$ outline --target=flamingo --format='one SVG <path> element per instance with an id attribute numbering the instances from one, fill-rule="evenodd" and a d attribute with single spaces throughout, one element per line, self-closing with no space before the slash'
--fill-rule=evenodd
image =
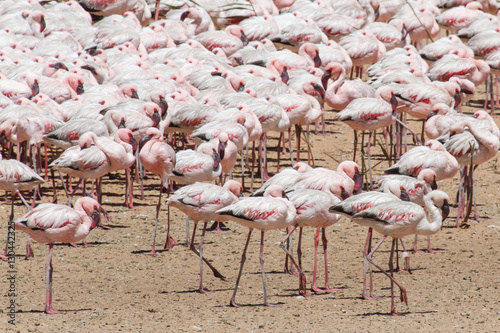
<path id="1" fill-rule="evenodd" d="M 253 229 L 257 228 L 261 231 L 260 254 L 259 256 L 261 268 L 264 292 L 264 305 L 271 306 L 274 304 L 269 303 L 267 298 L 266 283 L 264 265 L 264 256 L 263 252 L 264 246 L 264 237 L 265 231 L 277 229 L 284 229 L 292 225 L 296 215 L 296 210 L 292 203 L 282 196 L 284 196 L 284 189 L 278 185 L 274 185 L 269 187 L 264 197 L 252 197 L 242 199 L 230 205 L 216 211 L 216 213 L 227 217 L 228 220 L 233 221 L 249 228 L 249 231 L 242 255 L 239 272 L 233 294 L 230 301 L 230 306 L 239 307 L 235 300 L 237 290 L 239 285 L 244 263 L 246 259 L 246 252 Z M 285 249 L 283 243 L 281 248 Z"/>
<path id="2" fill-rule="evenodd" d="M 272 185 L 279 185 L 286 189 L 294 184 L 296 180 L 299 175 L 313 169 L 309 165 L 303 162 L 296 162 L 292 168 L 286 168 L 282 170 L 267 180 L 266 180 L 264 184 L 251 195 L 254 196 L 263 196 L 268 187 Z"/>
<path id="3" fill-rule="evenodd" d="M 354 129 L 354 150 L 353 159 L 355 161 L 357 144 L 357 135 L 356 131 L 363 131 L 362 146 L 364 142 L 364 131 L 368 130 L 369 134 L 367 150 L 368 162 L 368 167 L 370 174 L 370 189 L 372 189 L 372 176 L 370 150 L 372 132 L 377 129 L 384 128 L 392 124 L 396 121 L 397 111 L 397 101 L 394 94 L 394 90 L 390 87 L 380 87 L 376 92 L 376 98 L 361 98 L 353 100 L 345 109 L 335 115 L 335 119 L 344 122 Z"/>
<path id="4" fill-rule="evenodd" d="M 465 120 L 451 125 L 448 140 L 445 136 L 438 139 L 444 142 L 444 147 L 457 161 L 462 168 L 461 173 L 461 180 L 459 198 L 460 198 L 456 223 L 457 227 L 468 227 L 467 221 L 470 211 L 465 215 L 463 211 L 465 207 L 462 188 L 465 186 L 471 200 L 474 195 L 473 182 L 473 165 L 478 165 L 483 163 L 494 157 L 498 151 L 500 144 L 499 137 L 490 130 L 486 130 L 476 122 L 469 120 Z M 465 216 L 464 221 L 460 225 L 460 218 Z M 470 173 L 466 174 L 470 165 Z M 474 214 L 477 220 L 476 208 Z"/>
<path id="5" fill-rule="evenodd" d="M 286 193 L 289 199 L 294 204 L 296 211 L 296 217 L 294 222 L 295 226 L 300 228 L 298 245 L 297 249 L 298 261 L 299 266 L 302 270 L 301 257 L 302 257 L 301 248 L 302 228 L 308 226 L 317 228 L 314 239 L 314 245 L 315 249 L 314 256 L 314 265 L 313 278 L 311 290 L 317 293 L 326 292 L 336 290 L 329 286 L 328 271 L 327 248 L 327 242 L 325 228 L 334 224 L 342 217 L 338 214 L 333 214 L 327 209 L 341 200 L 329 193 L 322 191 L 306 189 L 298 189 Z M 324 255 L 325 273 L 325 289 L 318 288 L 316 283 L 317 261 L 317 254 L 319 242 L 319 236 L 320 228 L 322 233 L 322 239 Z M 305 294 L 305 290 L 301 290 L 300 293 Z"/>
<path id="6" fill-rule="evenodd" d="M 451 178 L 457 173 L 459 166 L 456 158 L 446 151 L 445 147 L 439 141 L 433 140 L 428 140 L 425 145 L 416 147 L 403 154 L 398 162 L 384 171 L 385 174 L 403 174 L 413 176 L 417 176 L 422 169 L 432 169 L 436 174 L 436 181 Z"/>
<path id="7" fill-rule="evenodd" d="M 177 152 L 175 157 L 176 161 L 175 167 L 169 177 L 172 180 L 181 184 L 190 184 L 197 181 L 202 182 L 209 182 L 215 180 L 221 174 L 220 153 L 209 143 L 204 143 L 199 145 L 196 151 L 190 149 Z"/>
<path id="8" fill-rule="evenodd" d="M 401 301 L 408 304 L 406 289 L 401 285 L 392 277 L 393 269 L 392 261 L 396 239 L 412 234 L 429 235 L 437 233 L 441 228 L 443 220 L 449 215 L 449 197 L 444 191 L 436 190 L 425 196 L 425 209 L 418 205 L 410 202 L 406 202 L 396 199 L 377 204 L 358 212 L 350 210 L 347 202 L 341 202 L 329 208 L 331 212 L 339 213 L 350 217 L 352 221 L 362 226 L 367 226 L 382 234 L 383 236 L 370 252 L 365 251 L 366 259 L 385 274 L 391 281 L 391 315 L 400 315 L 395 311 L 394 296 L 394 283 L 399 287 L 401 294 Z M 393 241 L 390 260 L 390 275 L 375 262 L 372 257 L 382 243 L 389 236 L 393 237 Z M 439 208 L 442 208 L 442 214 L 439 214 Z"/>
<path id="9" fill-rule="evenodd" d="M 219 221 L 221 222 L 226 220 L 225 216 L 216 213 L 216 211 L 236 202 L 241 195 L 243 190 L 241 184 L 233 180 L 228 180 L 223 187 L 217 185 L 197 182 L 183 187 L 178 190 L 167 200 L 167 204 L 178 209 L 184 213 L 191 219 L 195 221 L 192 238 L 189 247 L 196 254 L 200 256 L 200 279 L 198 292 L 203 293 L 207 293 L 203 285 L 202 272 L 203 260 L 210 267 L 216 277 L 226 280 L 207 260 L 203 258 L 203 243 L 205 231 L 208 221 Z M 202 234 L 199 245 L 198 252 L 195 247 L 194 241 L 197 225 L 200 220 L 204 222 Z"/>
<path id="10" fill-rule="evenodd" d="M 28 166 L 14 159 L 10 159 L 6 160 L 2 159 L 2 155 L 0 153 L 0 189 L 2 190 L 11 192 L 11 212 L 9 217 L 9 221 L 13 221 L 14 217 L 14 205 L 15 195 L 18 195 L 29 210 L 31 208 L 27 203 L 20 191 L 30 190 L 36 186 L 44 183 L 44 179 Z M 6 246 L 4 255 L 0 253 L 0 258 L 7 259 L 7 244 Z M 26 258 L 33 255 L 31 251 L 26 253 Z M 27 251 L 31 248 L 27 245 Z M 33 196 L 35 200 L 35 193 Z"/>
<path id="11" fill-rule="evenodd" d="M 45 203 L 47 204 L 40 204 L 21 218 L 14 221 L 16 229 L 21 230 L 26 233 L 37 242 L 49 244 L 49 252 L 46 267 L 47 276 L 46 299 L 45 312 L 49 314 L 61 313 L 52 307 L 52 254 L 55 242 L 74 243 L 80 241 L 88 235 L 90 231 L 100 224 L 100 204 L 92 198 L 84 197 L 76 201 L 74 208 L 65 205 Z"/>
<path id="12" fill-rule="evenodd" d="M 161 207 L 161 200 L 163 187 L 167 190 L 167 197 L 170 193 L 169 176 L 173 171 L 176 161 L 176 157 L 175 152 L 171 146 L 164 142 L 162 133 L 157 128 L 151 128 L 146 131 L 146 135 L 141 140 L 139 144 L 139 158 L 142 165 L 145 169 L 155 174 L 160 176 L 160 187 L 158 203 L 156 207 L 156 212 L 154 232 L 152 246 L 152 250 L 148 253 L 155 255 L 159 253 L 155 251 L 156 230 L 157 231 L 158 218 Z M 167 240 L 165 244 L 165 248 L 170 250 L 174 246 L 176 242 L 170 235 L 170 215 L 168 210 Z"/>

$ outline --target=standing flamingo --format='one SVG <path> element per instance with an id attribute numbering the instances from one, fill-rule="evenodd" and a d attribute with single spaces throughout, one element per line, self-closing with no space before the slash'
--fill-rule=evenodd
<path id="1" fill-rule="evenodd" d="M 45 203 L 39 205 L 21 218 L 15 221 L 15 227 L 26 233 L 37 242 L 49 244 L 49 253 L 46 266 L 47 276 L 46 299 L 45 312 L 49 314 L 61 313 L 52 307 L 52 255 L 53 247 L 56 242 L 70 243 L 74 243 L 79 241 L 86 237 L 92 229 L 99 225 L 100 221 L 100 204 L 92 198 L 84 197 L 76 201 L 74 208 L 65 205 Z"/>
<path id="2" fill-rule="evenodd" d="M 157 231 L 158 218 L 161 207 L 162 188 L 166 188 L 167 192 L 167 197 L 170 193 L 170 188 L 168 176 L 171 174 L 174 168 L 176 160 L 175 152 L 171 146 L 164 142 L 162 133 L 157 128 L 151 128 L 146 131 L 146 136 L 142 138 L 139 144 L 139 158 L 142 165 L 145 169 L 160 176 L 160 187 L 158 203 L 156 209 L 154 233 L 151 252 L 148 254 L 159 254 L 155 250 L 156 231 Z M 176 242 L 170 235 L 170 215 L 168 210 L 167 240 L 165 244 L 165 248 L 170 250 L 174 246 Z"/>
<path id="3" fill-rule="evenodd" d="M 347 215 L 356 223 L 362 226 L 367 226 L 384 235 L 365 258 L 376 267 L 391 280 L 391 315 L 400 315 L 395 311 L 394 296 L 394 283 L 398 286 L 401 292 L 401 301 L 408 304 L 406 289 L 402 286 L 392 277 L 393 269 L 392 263 L 396 239 L 413 234 L 429 235 L 437 233 L 441 228 L 443 220 L 449 215 L 449 197 L 445 192 L 437 190 L 428 194 L 425 198 L 425 209 L 416 204 L 409 202 L 404 202 L 398 199 L 374 205 L 357 213 L 352 211 L 345 211 L 343 202 L 330 207 L 330 211 Z M 373 260 L 372 256 L 382 243 L 389 236 L 394 237 L 393 241 L 390 260 L 390 275 L 384 270 Z M 442 210 L 442 216 L 439 212 L 440 207 Z"/>
<path id="4" fill-rule="evenodd" d="M 230 305 L 236 307 L 240 306 L 235 301 L 236 293 L 239 285 L 244 263 L 246 260 L 246 252 L 253 229 L 257 228 L 261 231 L 260 254 L 259 256 L 260 260 L 263 284 L 264 292 L 264 305 L 271 306 L 274 304 L 269 303 L 267 298 L 266 283 L 264 265 L 264 256 L 263 252 L 264 246 L 264 234 L 266 230 L 280 229 L 284 229 L 292 225 L 296 215 L 296 210 L 292 203 L 282 196 L 284 196 L 284 191 L 282 187 L 278 185 L 269 186 L 265 197 L 255 197 L 245 198 L 238 201 L 217 211 L 218 214 L 227 216 L 228 220 L 231 220 L 249 228 L 249 231 L 242 255 L 239 272 L 233 294 L 230 301 Z"/>
<path id="5" fill-rule="evenodd" d="M 237 201 L 243 190 L 241 184 L 234 180 L 230 180 L 225 183 L 223 187 L 217 185 L 199 182 L 185 186 L 178 190 L 167 200 L 167 204 L 177 208 L 187 215 L 187 216 L 195 221 L 192 238 L 190 242 L 190 249 L 196 254 L 200 256 L 200 280 L 198 292 L 203 293 L 207 292 L 203 286 L 202 272 L 203 260 L 210 267 L 216 277 L 226 280 L 207 260 L 203 258 L 203 242 L 206 228 L 208 221 L 224 221 L 227 219 L 215 212 Z M 204 222 L 201 239 L 199 245 L 199 253 L 196 249 L 194 243 L 194 237 L 196 233 L 197 225 L 200 220 Z"/>

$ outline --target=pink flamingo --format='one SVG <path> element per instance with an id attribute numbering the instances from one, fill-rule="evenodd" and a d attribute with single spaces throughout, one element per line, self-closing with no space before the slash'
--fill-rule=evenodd
<path id="1" fill-rule="evenodd" d="M 348 104 L 355 99 L 367 97 L 375 97 L 375 89 L 359 79 L 355 80 L 347 80 L 345 68 L 341 65 L 337 63 L 330 63 L 325 68 L 325 72 L 323 78 L 322 78 L 325 89 L 325 101 L 333 110 L 342 110 L 346 108 Z M 334 81 L 330 83 L 329 79 Z"/>
<path id="2" fill-rule="evenodd" d="M 216 179 L 221 174 L 220 153 L 209 143 L 204 143 L 199 145 L 196 151 L 189 149 L 180 151 L 176 153 L 176 163 L 172 173 L 168 176 L 171 180 L 181 184 L 190 184 L 198 181 L 201 182 L 210 182 Z"/>
<path id="3" fill-rule="evenodd" d="M 416 147 L 403 154 L 398 162 L 384 171 L 385 174 L 402 174 L 416 177 L 422 169 L 432 169 L 436 174 L 436 181 L 451 178 L 457 173 L 459 166 L 456 158 L 446 151 L 445 147 L 438 141 L 433 140 L 428 140 L 425 145 Z"/>
<path id="4" fill-rule="evenodd" d="M 146 136 L 142 138 L 139 144 L 139 158 L 142 165 L 145 169 L 155 174 L 160 176 L 160 187 L 158 203 L 156 207 L 156 212 L 154 232 L 151 252 L 147 253 L 155 255 L 159 253 L 155 251 L 156 230 L 157 231 L 158 218 L 161 207 L 161 200 L 163 187 L 167 190 L 167 197 L 170 193 L 169 176 L 173 171 L 176 161 L 175 152 L 171 146 L 164 142 L 162 133 L 157 128 L 151 128 L 146 131 Z M 168 216 L 167 239 L 165 244 L 165 248 L 170 250 L 174 246 L 176 242 L 170 235 L 170 212 L 168 211 L 167 216 Z"/>
<path id="5" fill-rule="evenodd" d="M 29 210 L 31 208 L 24 198 L 20 191 L 24 191 L 29 190 L 40 184 L 44 183 L 43 178 L 36 173 L 36 172 L 26 165 L 14 159 L 3 160 L 0 153 L 0 189 L 2 190 L 11 192 L 11 212 L 9 217 L 9 221 L 13 221 L 14 217 L 14 205 L 15 195 L 17 194 Z M 7 259 L 7 243 L 4 254 L 0 254 L 0 258 Z M 33 255 L 31 251 L 26 253 L 26 258 Z M 34 193 L 33 198 L 33 206 L 34 204 L 36 195 Z M 31 248 L 27 245 L 27 251 Z"/>
<path id="6" fill-rule="evenodd" d="M 236 293 L 239 285 L 244 263 L 246 260 L 246 252 L 253 229 L 256 228 L 261 230 L 260 254 L 259 256 L 261 268 L 264 292 L 264 305 L 271 306 L 274 304 L 269 303 L 267 297 L 263 250 L 264 248 L 264 235 L 265 231 L 277 229 L 283 229 L 293 225 L 296 214 L 296 210 L 292 203 L 282 196 L 284 196 L 284 191 L 282 187 L 278 185 L 273 185 L 267 189 L 266 197 L 253 197 L 241 199 L 230 205 L 216 211 L 216 213 L 227 217 L 228 220 L 233 221 L 249 228 L 249 232 L 247 238 L 243 251 L 238 275 L 234 291 L 230 301 L 230 306 L 239 307 L 235 300 Z M 281 247 L 285 249 L 283 242 Z"/>
<path id="7" fill-rule="evenodd" d="M 225 280 L 225 277 L 220 274 L 203 256 L 203 241 L 208 221 L 226 221 L 226 218 L 216 213 L 216 211 L 236 202 L 241 195 L 243 190 L 241 184 L 233 180 L 228 180 L 223 187 L 212 184 L 202 183 L 197 182 L 193 184 L 185 186 L 176 191 L 167 201 L 168 205 L 177 208 L 184 213 L 190 218 L 195 221 L 192 238 L 189 244 L 190 249 L 200 257 L 200 280 L 198 292 L 203 293 L 208 292 L 203 288 L 202 269 L 204 260 L 213 272 L 215 277 Z M 198 250 L 196 250 L 194 243 L 194 237 L 196 233 L 197 225 L 199 221 L 203 221 L 204 224 Z"/>
<path id="8" fill-rule="evenodd" d="M 248 37 L 246 36 L 242 27 L 235 25 L 231 25 L 226 27 L 224 31 L 209 31 L 203 32 L 195 36 L 195 39 L 201 43 L 205 47 L 209 50 L 213 50 L 214 48 L 219 47 L 224 51 L 227 56 L 231 55 L 240 49 L 244 46 L 248 44 Z"/>
<path id="9" fill-rule="evenodd" d="M 266 180 L 264 184 L 251 195 L 254 196 L 263 196 L 268 187 L 272 185 L 279 185 L 286 189 L 291 186 L 295 183 L 298 176 L 303 173 L 313 169 L 309 165 L 303 162 L 296 162 L 292 168 L 286 168 L 282 170 L 267 180 Z"/>
<path id="10" fill-rule="evenodd" d="M 426 75 L 432 80 L 447 81 L 454 76 L 461 78 L 467 79 L 474 83 L 475 87 L 486 81 L 490 71 L 489 65 L 483 60 L 478 60 L 469 57 L 462 51 L 456 51 L 453 53 L 445 55 L 440 59 L 433 63 Z"/>
<path id="11" fill-rule="evenodd" d="M 46 298 L 45 313 L 50 314 L 61 313 L 52 307 L 52 253 L 55 242 L 74 243 L 80 241 L 88 235 L 91 230 L 100 224 L 100 204 L 92 198 L 84 197 L 77 200 L 73 209 L 65 205 L 53 204 L 48 203 L 39 205 L 18 220 L 14 221 L 16 229 L 21 230 L 26 233 L 37 242 L 49 244 L 49 253 L 46 266 L 47 276 Z"/>
<path id="12" fill-rule="evenodd" d="M 295 226 L 300 228 L 298 245 L 297 249 L 298 261 L 299 266 L 302 270 L 302 265 L 301 261 L 302 255 L 301 248 L 302 228 L 308 226 L 317 228 L 314 238 L 314 245 L 315 249 L 314 256 L 314 263 L 313 278 L 311 290 L 317 293 L 325 292 L 337 290 L 329 286 L 327 251 L 327 241 L 325 231 L 326 227 L 333 225 L 340 219 L 340 215 L 329 212 L 328 208 L 340 202 L 338 198 L 329 193 L 322 191 L 306 189 L 298 189 L 287 193 L 289 200 L 294 204 L 296 211 Z M 317 288 L 316 278 L 317 268 L 317 254 L 319 242 L 319 238 L 320 228 L 322 233 L 322 239 L 324 255 L 325 273 L 325 289 Z M 301 290 L 300 294 L 306 294 L 306 290 Z"/>
<path id="13" fill-rule="evenodd" d="M 374 130 L 386 127 L 396 122 L 397 110 L 397 101 L 395 97 L 393 88 L 385 86 L 378 89 L 376 93 L 376 98 L 361 98 L 353 100 L 345 109 L 335 115 L 335 118 L 345 123 L 354 129 L 354 148 L 353 161 L 356 157 L 357 141 L 357 131 L 363 131 L 362 142 L 362 147 L 364 144 L 364 131 L 369 130 L 368 145 L 366 149 L 366 153 L 368 158 L 368 169 L 370 173 L 370 189 L 372 189 L 372 176 L 370 150 L 371 140 L 372 134 Z M 386 137 L 386 146 L 387 144 L 387 132 L 383 132 Z"/>
<path id="14" fill-rule="evenodd" d="M 404 303 L 408 304 L 406 289 L 401 285 L 392 277 L 393 271 L 393 263 L 394 246 L 396 242 L 396 238 L 400 238 L 412 234 L 429 235 L 437 233 L 441 228 L 443 220 L 449 215 L 449 197 L 445 192 L 437 190 L 428 194 L 425 198 L 425 209 L 418 205 L 410 202 L 406 202 L 396 199 L 377 204 L 358 212 L 350 209 L 349 202 L 341 202 L 329 208 L 331 212 L 340 213 L 349 217 L 356 223 L 362 226 L 367 226 L 384 235 L 369 253 L 365 250 L 366 259 L 377 268 L 391 280 L 391 315 L 400 315 L 395 311 L 394 296 L 394 284 L 396 284 L 400 290 L 401 294 L 401 299 Z M 382 243 L 389 236 L 393 237 L 393 241 L 390 259 L 390 275 L 384 270 L 373 260 L 372 256 Z M 439 208 L 442 208 L 442 214 L 439 213 Z"/>
<path id="15" fill-rule="evenodd" d="M 477 122 L 467 120 L 461 122 L 455 123 L 450 127 L 449 138 L 445 141 L 441 138 L 444 142 L 444 146 L 449 153 L 456 159 L 462 168 L 461 173 L 461 182 L 459 190 L 459 204 L 456 225 L 462 227 L 468 227 L 467 223 L 470 212 L 470 207 L 464 214 L 465 202 L 463 187 L 465 186 L 465 192 L 468 192 L 468 196 L 471 200 L 475 197 L 474 192 L 473 174 L 474 166 L 484 163 L 495 156 L 500 146 L 500 142 L 499 137 L 490 130 L 486 130 L 480 126 Z M 477 212 L 475 207 L 474 215 L 477 220 Z M 464 221 L 460 224 L 460 218 L 464 217 Z M 469 166 L 471 171 L 468 172 Z"/>

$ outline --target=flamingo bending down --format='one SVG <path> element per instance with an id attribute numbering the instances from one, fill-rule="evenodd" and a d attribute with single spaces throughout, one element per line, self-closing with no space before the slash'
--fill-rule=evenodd
<path id="1" fill-rule="evenodd" d="M 142 165 L 145 169 L 155 174 L 159 175 L 161 180 L 158 203 L 156 209 L 156 214 L 152 250 L 148 254 L 158 254 L 155 250 L 155 243 L 159 212 L 161 208 L 161 200 L 163 187 L 167 189 L 167 197 L 170 193 L 170 188 L 168 176 L 172 173 L 176 162 L 176 157 L 174 149 L 169 145 L 163 141 L 163 135 L 157 128 L 151 128 L 146 131 L 146 136 L 139 142 L 139 158 Z M 170 249 L 174 246 L 176 242 L 170 235 L 170 213 L 168 209 L 168 216 L 167 239 L 165 246 L 166 249 Z"/>
<path id="2" fill-rule="evenodd" d="M 406 289 L 402 286 L 392 277 L 393 269 L 392 261 L 396 239 L 412 234 L 429 235 L 437 233 L 441 228 L 443 220 L 449 215 L 449 197 L 444 191 L 436 190 L 425 196 L 425 209 L 418 205 L 410 202 L 404 202 L 397 199 L 374 205 L 357 213 L 344 209 L 344 201 L 338 204 L 330 207 L 330 211 L 347 215 L 356 223 L 362 226 L 367 226 L 382 234 L 383 236 L 370 252 L 366 255 L 366 259 L 385 274 L 391 281 L 391 315 L 398 315 L 395 310 L 394 299 L 394 283 L 398 286 L 401 292 L 401 301 L 408 304 Z M 372 258 L 374 253 L 382 243 L 389 236 L 394 237 L 391 251 L 390 264 L 390 275 L 377 264 Z M 442 208 L 442 214 L 439 213 L 439 208 Z"/>
<path id="3" fill-rule="evenodd" d="M 74 243 L 79 241 L 87 236 L 92 229 L 99 225 L 100 221 L 100 204 L 92 198 L 84 197 L 76 201 L 74 208 L 64 205 L 47 203 L 39 205 L 21 218 L 15 221 L 15 227 L 26 233 L 37 242 L 49 244 L 49 253 L 46 266 L 47 276 L 46 299 L 45 312 L 49 314 L 60 313 L 52 307 L 52 252 L 55 242 Z"/>
<path id="4" fill-rule="evenodd" d="M 190 218 L 195 221 L 192 238 L 190 242 L 190 249 L 196 254 L 200 256 L 200 280 L 198 292 L 203 293 L 208 292 L 203 288 L 202 271 L 203 262 L 204 260 L 213 272 L 215 277 L 225 280 L 225 277 L 220 274 L 207 260 L 203 258 L 203 241 L 206 228 L 208 221 L 226 221 L 225 217 L 214 212 L 236 202 L 242 193 L 243 189 L 240 183 L 234 180 L 230 180 L 225 183 L 223 187 L 217 185 L 199 182 L 185 186 L 175 192 L 167 201 L 168 205 L 178 208 Z M 199 245 L 199 252 L 195 249 L 194 241 L 197 225 L 199 221 L 203 221 L 204 223 L 201 239 Z"/>
<path id="5" fill-rule="evenodd" d="M 238 276 L 231 300 L 229 305 L 237 307 L 238 305 L 235 301 L 236 293 L 239 285 L 244 263 L 246 259 L 246 252 L 253 228 L 261 229 L 260 256 L 259 254 L 261 268 L 264 292 L 264 305 L 269 306 L 274 305 L 269 303 L 267 297 L 263 250 L 264 248 L 264 234 L 266 230 L 280 229 L 284 229 L 292 225 L 296 215 L 296 210 L 292 203 L 282 196 L 284 196 L 284 189 L 278 185 L 269 186 L 265 197 L 255 197 L 245 198 L 238 201 L 215 212 L 221 215 L 227 216 L 227 219 L 238 223 L 249 228 L 249 231 L 243 252 Z M 281 248 L 285 249 L 283 243 Z"/>

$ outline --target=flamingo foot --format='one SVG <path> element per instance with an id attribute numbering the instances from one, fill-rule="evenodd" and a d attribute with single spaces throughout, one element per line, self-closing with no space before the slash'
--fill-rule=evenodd
<path id="1" fill-rule="evenodd" d="M 167 235 L 167 239 L 165 245 L 164 244 L 164 249 L 171 250 L 177 243 L 171 235 Z"/>
<path id="2" fill-rule="evenodd" d="M 149 252 L 145 253 L 147 255 L 151 255 L 155 256 L 159 254 L 160 254 L 160 253 L 156 251 L 154 249 Z"/>
<path id="3" fill-rule="evenodd" d="M 413 249 L 414 253 L 422 253 L 425 251 L 421 250 L 420 250 L 416 248 Z"/>
<path id="4" fill-rule="evenodd" d="M 207 229 L 209 231 L 215 233 L 223 233 L 227 230 L 229 230 L 229 229 L 224 223 L 220 222 L 214 222 L 211 227 Z"/>
<path id="5" fill-rule="evenodd" d="M 210 291 L 203 288 L 201 288 L 197 291 L 201 294 L 210 294 L 214 293 L 214 291 Z"/>
<path id="6" fill-rule="evenodd" d="M 63 312 L 61 311 L 56 310 L 51 307 L 45 309 L 45 313 L 50 314 L 59 314 Z"/>
<path id="7" fill-rule="evenodd" d="M 472 226 L 467 222 L 463 222 L 458 226 L 462 229 L 468 229 Z"/>
<path id="8" fill-rule="evenodd" d="M 30 257 L 34 258 L 34 254 L 31 248 L 31 246 L 27 245 L 26 248 L 26 254 L 24 259 L 26 260 Z"/>
<path id="9" fill-rule="evenodd" d="M 311 290 L 315 292 L 316 293 L 325 293 L 335 291 L 342 290 L 338 288 L 333 288 L 329 286 L 325 286 L 325 288 L 323 289 L 320 288 L 315 285 L 311 287 Z"/>
<path id="10" fill-rule="evenodd" d="M 379 297 L 372 295 L 363 294 L 362 297 L 367 300 L 376 300 L 382 298 L 380 297 Z"/>
<path id="11" fill-rule="evenodd" d="M 99 225 L 99 228 L 106 230 L 108 230 L 112 229 L 112 227 L 105 225 Z"/>
<path id="12" fill-rule="evenodd" d="M 270 303 L 267 301 L 265 301 L 264 304 L 265 306 L 272 307 L 278 306 L 280 304 Z"/>
<path id="13" fill-rule="evenodd" d="M 77 248 L 78 246 L 79 248 L 79 245 L 75 243 L 70 243 L 70 245 Z"/>
<path id="14" fill-rule="evenodd" d="M 284 269 L 284 273 L 286 273 L 292 275 L 299 275 L 299 273 L 296 268 L 295 269 L 293 265 L 292 264 L 289 268 L 288 265 L 285 265 Z"/>
<path id="15" fill-rule="evenodd" d="M 431 253 L 438 253 L 442 251 L 440 250 L 434 250 L 430 248 L 429 248 L 424 252 Z"/>
<path id="16" fill-rule="evenodd" d="M 403 313 L 399 313 L 391 311 L 391 315 L 394 316 L 398 317 L 399 316 L 403 316 L 407 315 Z"/>

